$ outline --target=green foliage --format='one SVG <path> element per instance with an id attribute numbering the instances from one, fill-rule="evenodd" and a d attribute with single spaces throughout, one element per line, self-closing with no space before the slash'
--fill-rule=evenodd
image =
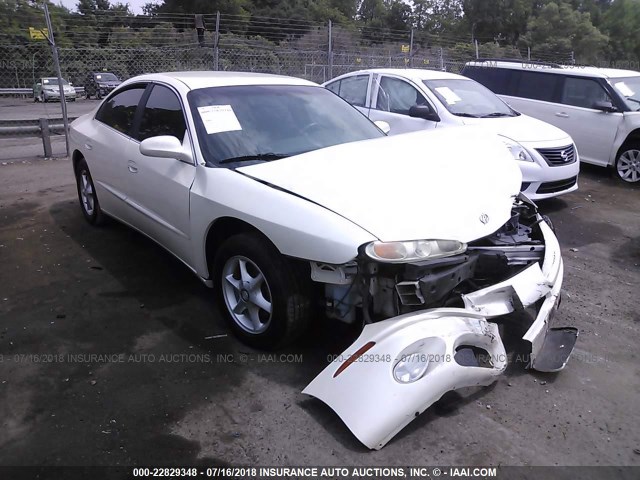
<path id="1" fill-rule="evenodd" d="M 527 26 L 526 43 L 534 47 L 537 52 L 543 52 L 551 54 L 555 52 L 573 51 L 575 56 L 585 63 L 596 63 L 606 49 L 608 37 L 600 32 L 591 22 L 590 14 L 573 9 L 570 4 L 561 1 L 557 3 L 551 2 L 542 8 L 537 16 L 530 19 Z"/>

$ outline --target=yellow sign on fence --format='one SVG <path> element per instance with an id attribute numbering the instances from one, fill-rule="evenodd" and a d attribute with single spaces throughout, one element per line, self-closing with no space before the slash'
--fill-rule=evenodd
<path id="1" fill-rule="evenodd" d="M 401 45 L 401 52 L 404 53 L 409 53 L 410 51 L 410 45 Z"/>
<path id="2" fill-rule="evenodd" d="M 29 27 L 29 34 L 31 39 L 34 40 L 43 40 L 47 39 L 48 35 L 48 29 L 46 28 L 38 29 L 33 27 Z"/>

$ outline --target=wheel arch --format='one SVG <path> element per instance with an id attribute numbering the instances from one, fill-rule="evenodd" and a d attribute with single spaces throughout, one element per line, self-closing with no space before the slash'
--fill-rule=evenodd
<path id="1" fill-rule="evenodd" d="M 636 128 L 627 134 L 625 138 L 621 143 L 617 150 L 614 158 L 612 163 L 615 167 L 615 163 L 620 155 L 629 143 L 635 142 L 640 143 L 640 128 Z"/>
<path id="2" fill-rule="evenodd" d="M 242 233 L 253 233 L 258 235 L 275 249 L 280 252 L 274 243 L 260 230 L 246 221 L 233 217 L 220 217 L 211 223 L 207 231 L 204 248 L 205 248 L 205 260 L 209 279 L 212 280 L 211 266 L 216 253 L 221 244 L 231 236 Z"/>
<path id="3" fill-rule="evenodd" d="M 74 173 L 75 174 L 77 174 L 77 167 L 80 161 L 80 160 L 84 159 L 84 156 L 79 150 L 75 149 L 72 155 L 72 165 Z"/>

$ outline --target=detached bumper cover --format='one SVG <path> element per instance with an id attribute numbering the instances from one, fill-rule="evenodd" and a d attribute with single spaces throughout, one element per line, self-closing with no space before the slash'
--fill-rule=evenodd
<path id="1" fill-rule="evenodd" d="M 462 296 L 466 308 L 439 308 L 411 313 L 366 326 L 358 339 L 335 361 L 328 366 L 304 389 L 303 393 L 316 397 L 330 406 L 363 444 L 373 449 L 380 449 L 414 418 L 449 391 L 463 387 L 488 385 L 504 372 L 507 364 L 506 354 L 496 325 L 486 321 L 535 304 L 540 304 L 535 319 L 523 338 L 531 343 L 531 360 L 528 366 L 543 371 L 557 371 L 565 366 L 576 340 L 577 330 L 572 328 L 550 329 L 549 322 L 558 305 L 563 276 L 563 265 L 558 241 L 548 225 L 541 219 L 540 226 L 545 242 L 545 253 L 542 265 L 534 263 L 508 280 Z M 428 357 L 428 366 L 421 377 L 410 383 L 402 383 L 394 378 L 394 368 L 409 353 L 419 353 Z M 479 349 L 489 356 L 483 366 L 466 366 L 467 362 L 455 361 L 458 348 Z"/>
<path id="2" fill-rule="evenodd" d="M 489 323 L 480 315 L 473 314 L 461 309 L 439 309 L 405 315 L 366 326 L 358 340 L 340 357 L 332 363 L 306 387 L 303 393 L 316 397 L 328 404 L 340 417 L 359 440 L 369 448 L 380 449 L 404 427 L 448 391 L 469 386 L 490 385 L 506 368 L 506 354 L 496 325 Z M 421 378 L 411 383 L 400 383 L 394 378 L 393 369 L 400 359 L 413 352 L 428 357 L 428 368 Z M 492 361 L 493 367 L 460 366 L 454 359 L 457 347 L 462 345 L 478 347 L 488 351 Z M 336 375 L 343 362 L 368 342 L 376 342 L 373 347 Z M 407 352 L 407 347 L 413 347 L 411 352 Z"/>

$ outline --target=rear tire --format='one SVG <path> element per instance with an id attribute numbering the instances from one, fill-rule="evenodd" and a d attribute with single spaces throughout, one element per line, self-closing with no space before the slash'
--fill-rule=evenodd
<path id="1" fill-rule="evenodd" d="M 85 159 L 83 158 L 78 163 L 76 170 L 76 180 L 78 196 L 81 209 L 84 216 L 88 223 L 95 226 L 99 226 L 105 223 L 105 216 L 102 211 L 96 193 L 94 184 Z"/>
<path id="2" fill-rule="evenodd" d="M 624 145 L 620 150 L 614 166 L 615 172 L 618 178 L 626 183 L 636 183 L 640 182 L 640 142 L 631 142 Z"/>
<path id="3" fill-rule="evenodd" d="M 302 270 L 280 254 L 274 246 L 258 234 L 242 233 L 230 237 L 219 247 L 210 270 L 213 274 L 214 285 L 219 308 L 234 333 L 245 343 L 255 348 L 272 350 L 290 344 L 301 336 L 310 325 L 311 313 L 311 280 Z"/>

